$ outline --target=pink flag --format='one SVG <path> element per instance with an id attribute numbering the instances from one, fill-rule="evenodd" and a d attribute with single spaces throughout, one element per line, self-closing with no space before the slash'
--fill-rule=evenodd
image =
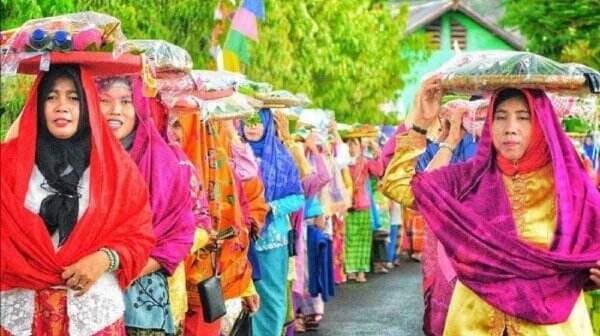
<path id="1" fill-rule="evenodd" d="M 256 16 L 250 11 L 242 7 L 237 10 L 232 20 L 231 28 L 252 39 L 258 42 L 258 36 L 257 23 Z"/>

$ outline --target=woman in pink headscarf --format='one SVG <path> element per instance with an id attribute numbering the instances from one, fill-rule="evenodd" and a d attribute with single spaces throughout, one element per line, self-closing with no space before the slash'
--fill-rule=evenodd
<path id="1" fill-rule="evenodd" d="M 416 205 L 430 228 L 442 244 L 458 277 L 452 298 L 444 331 L 444 335 L 592 335 L 592 329 L 581 291 L 587 286 L 598 286 L 598 262 L 600 258 L 600 196 L 585 172 L 570 141 L 562 130 L 548 96 L 541 90 L 502 89 L 495 93 L 491 100 L 488 115 L 476 156 L 467 162 L 438 169 L 444 165 L 444 156 L 431 163 L 427 172 L 416 174 L 413 167 L 425 144 L 424 130 L 437 116 L 442 93 L 439 78 L 434 77 L 424 82 L 422 102 L 412 130 L 398 137 L 395 157 L 389 167 L 383 185 L 385 193 L 393 199 L 409 205 Z M 455 143 L 447 143 L 441 146 L 448 161 Z"/>

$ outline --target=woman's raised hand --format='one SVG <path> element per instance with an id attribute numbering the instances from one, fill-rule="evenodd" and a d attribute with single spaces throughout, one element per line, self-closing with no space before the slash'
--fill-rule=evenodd
<path id="1" fill-rule="evenodd" d="M 415 114 L 414 122 L 416 126 L 423 128 L 429 127 L 434 120 L 438 117 L 441 107 L 441 99 L 443 95 L 443 91 L 441 85 L 441 76 L 437 75 L 426 79 L 418 92 L 415 101 L 415 107 L 413 111 Z"/>

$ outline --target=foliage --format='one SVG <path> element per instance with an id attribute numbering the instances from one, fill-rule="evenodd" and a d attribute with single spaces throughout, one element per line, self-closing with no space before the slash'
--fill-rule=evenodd
<path id="1" fill-rule="evenodd" d="M 597 0 L 555 0 L 551 1 L 539 0 L 524 1 L 516 0 L 503 0 L 506 12 L 501 22 L 506 26 L 516 27 L 528 38 L 528 47 L 531 51 L 565 62 L 575 62 L 585 64 L 596 69 L 600 69 L 600 13 Z"/>
<path id="2" fill-rule="evenodd" d="M 326 0 L 289 1 L 284 0 L 267 1 L 267 19 L 260 26 L 260 43 L 253 46 L 251 63 L 246 70 L 249 77 L 272 83 L 274 87 L 306 93 L 313 100 L 314 106 L 336 110 L 336 119 L 348 123 L 359 122 L 382 123 L 385 117 L 378 109 L 379 104 L 392 99 L 395 91 L 403 86 L 401 76 L 410 70 L 410 64 L 415 60 L 406 58 L 400 51 L 404 48 L 423 50 L 426 42 L 414 36 L 406 38 L 403 33 L 407 19 L 407 7 L 403 6 L 398 16 L 392 17 L 389 11 L 379 3 L 372 4 L 361 0 L 334 1 Z"/>
<path id="3" fill-rule="evenodd" d="M 274 88 L 307 93 L 316 106 L 335 110 L 338 120 L 349 123 L 358 122 L 382 123 L 394 121 L 392 116 L 385 116 L 378 109 L 379 104 L 394 98 L 394 93 L 404 85 L 400 77 L 410 71 L 410 64 L 426 55 L 424 38 L 415 36 L 405 37 L 403 33 L 407 19 L 407 7 L 403 5 L 399 15 L 392 17 L 383 0 L 346 0 L 342 1 L 320 0 L 293 1 L 283 0 L 266 0 L 267 19 L 260 22 L 260 43 L 252 45 L 250 65 L 244 70 L 251 79 L 273 83 Z M 181 46 L 191 53 L 195 68 L 210 68 L 214 64 L 208 51 L 213 25 L 213 12 L 218 0 L 152 0 L 146 1 L 126 0 L 0 0 L 1 30 L 18 27 L 29 19 L 53 16 L 65 13 L 91 10 L 108 14 L 120 18 L 125 35 L 131 39 L 163 39 Z M 5 125 L 16 117 L 27 90 L 21 90 L 29 81 L 17 78 L 16 83 L 2 88 L 3 96 L 1 100 L 2 126 L 1 131 L 5 131 Z M 22 88 L 15 94 L 4 97 L 4 93 L 16 87 Z M 407 49 L 415 51 L 410 53 L 400 52 Z"/>

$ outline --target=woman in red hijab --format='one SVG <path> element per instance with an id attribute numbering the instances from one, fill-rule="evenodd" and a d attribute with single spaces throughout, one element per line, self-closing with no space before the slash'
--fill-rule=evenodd
<path id="1" fill-rule="evenodd" d="M 96 89 L 88 68 L 53 64 L 49 72 L 38 75 L 22 113 L 18 136 L 0 146 L 1 180 L 0 235 L 0 301 L 1 308 L 0 334 L 15 335 L 124 335 L 123 314 L 123 291 L 138 275 L 144 266 L 154 242 L 148 196 L 144 182 L 135 165 L 112 135 L 98 110 Z"/>

